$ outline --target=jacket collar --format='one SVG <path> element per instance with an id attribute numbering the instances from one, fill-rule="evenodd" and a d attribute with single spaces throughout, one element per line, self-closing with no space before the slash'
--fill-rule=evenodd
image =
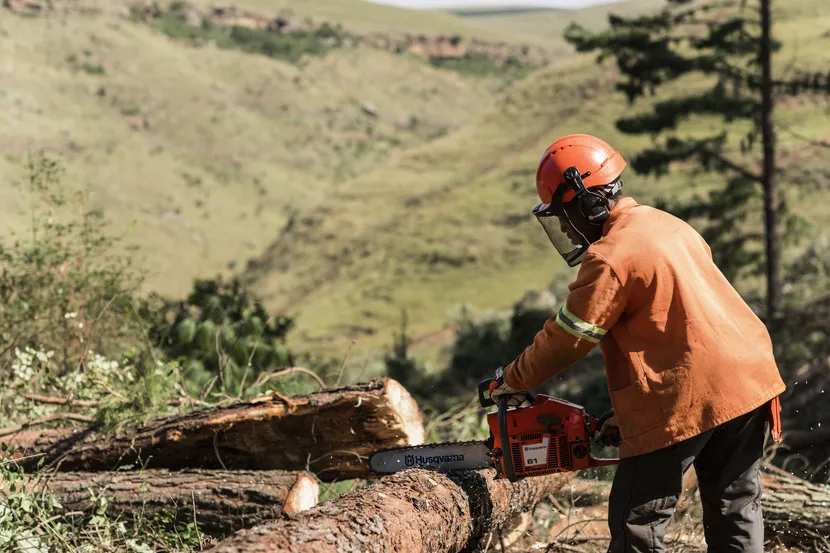
<path id="1" fill-rule="evenodd" d="M 639 205 L 632 197 L 624 197 L 617 202 L 612 209 L 609 219 L 603 224 L 603 229 L 602 236 L 605 236 L 622 216 L 633 208 Z"/>

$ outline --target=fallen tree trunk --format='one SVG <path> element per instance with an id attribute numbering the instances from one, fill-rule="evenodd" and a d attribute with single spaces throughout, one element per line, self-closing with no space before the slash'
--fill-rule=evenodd
<path id="1" fill-rule="evenodd" d="M 573 472 L 524 479 L 514 484 L 507 481 L 494 479 L 495 471 L 490 469 L 447 474 L 417 469 L 412 469 L 386 477 L 376 484 L 354 491 L 300 514 L 283 516 L 281 520 L 239 532 L 208 551 L 212 553 L 248 553 L 254 551 L 267 551 L 271 553 L 339 553 L 347 552 L 454 553 L 472 549 L 483 541 L 490 531 L 497 529 L 517 514 L 529 509 L 571 479 Z"/>
<path id="2" fill-rule="evenodd" d="M 766 537 L 786 545 L 798 545 L 809 547 L 816 542 L 826 545 L 830 537 L 830 486 L 814 484 L 792 476 L 774 467 L 766 467 L 762 475 L 764 494 L 762 505 Z"/>
<path id="3" fill-rule="evenodd" d="M 213 471 L 191 470 L 172 472 L 165 470 L 146 470 L 92 473 L 76 472 L 53 473 L 41 483 L 70 511 L 92 512 L 98 505 L 90 493 L 91 488 L 97 497 L 106 497 L 109 514 L 150 515 L 169 509 L 178 521 L 198 521 L 201 531 L 216 536 L 226 534 L 276 518 L 281 512 L 292 513 L 304 511 L 316 506 L 319 490 L 317 481 L 310 473 L 275 471 Z"/>
<path id="4" fill-rule="evenodd" d="M 373 477 L 366 462 L 368 455 L 377 449 L 423 443 L 424 431 L 422 417 L 415 401 L 399 383 L 390 379 L 379 379 L 371 382 L 287 398 L 276 394 L 228 406 L 205 409 L 158 419 L 111 436 L 102 435 L 91 430 L 24 431 L 0 438 L 0 442 L 18 446 L 15 457 L 24 470 L 33 470 L 42 456 L 47 466 L 57 465 L 62 470 L 98 471 L 112 469 L 119 465 L 140 463 L 148 468 L 264 469 L 269 470 L 310 470 L 323 480 Z"/>

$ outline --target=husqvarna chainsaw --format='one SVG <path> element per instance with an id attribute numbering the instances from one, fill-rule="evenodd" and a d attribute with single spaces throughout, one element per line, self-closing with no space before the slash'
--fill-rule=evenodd
<path id="1" fill-rule="evenodd" d="M 412 468 L 431 468 L 448 471 L 488 468 L 496 468 L 497 478 L 507 478 L 511 483 L 526 477 L 618 464 L 619 459 L 595 458 L 591 453 L 591 438 L 601 426 L 602 421 L 586 413 L 583 407 L 543 394 L 534 395 L 524 392 L 529 405 L 525 407 L 508 408 L 508 397 L 502 396 L 497 411 L 488 413 L 487 418 L 490 431 L 489 439 L 481 441 L 452 442 L 401 447 L 376 451 L 369 458 L 370 469 L 379 474 L 389 474 Z M 490 380 L 481 381 L 478 387 L 479 404 L 483 407 L 494 406 L 495 402 L 489 397 Z M 620 438 L 616 432 L 601 436 L 603 444 L 618 446 Z"/>

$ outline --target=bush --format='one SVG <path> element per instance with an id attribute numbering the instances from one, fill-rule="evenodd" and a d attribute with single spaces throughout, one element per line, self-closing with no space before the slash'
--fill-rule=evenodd
<path id="1" fill-rule="evenodd" d="M 147 326 L 137 312 L 136 294 L 142 283 L 141 277 L 132 267 L 128 257 L 115 253 L 115 240 L 106 236 L 102 230 L 104 223 L 99 213 L 89 210 L 83 193 L 75 193 L 72 203 L 59 183 L 60 170 L 57 163 L 48 159 L 30 159 L 27 166 L 28 174 L 25 184 L 30 201 L 30 227 L 28 236 L 18 238 L 10 245 L 0 245 L 0 301 L 4 307 L 0 314 L 0 337 L 5 345 L 0 370 L 8 374 L 10 356 L 16 348 L 43 345 L 58 352 L 60 364 L 83 369 L 84 355 L 92 350 L 107 355 L 118 354 L 141 345 Z"/>
<path id="2" fill-rule="evenodd" d="M 272 32 L 240 27 L 233 27 L 230 32 L 229 38 L 237 48 L 250 53 L 257 53 L 270 57 L 296 63 L 305 54 L 317 56 L 324 56 L 330 48 L 323 43 L 322 38 L 315 32 L 301 32 L 284 35 Z"/>
<path id="3" fill-rule="evenodd" d="M 463 57 L 455 58 L 430 58 L 430 64 L 435 67 L 454 71 L 463 74 L 481 77 L 497 76 L 510 80 L 518 80 L 527 76 L 533 69 L 529 66 L 525 65 L 512 56 L 500 64 L 493 58 L 484 53 L 466 53 Z"/>
<path id="4" fill-rule="evenodd" d="M 148 385 L 160 378 L 174 380 L 175 367 L 153 361 L 154 354 L 147 344 L 149 325 L 141 315 L 142 305 L 138 295 L 143 277 L 131 266 L 129 258 L 116 250 L 116 240 L 103 233 L 104 221 L 100 214 L 89 210 L 84 193 L 69 195 L 60 183 L 60 166 L 49 158 L 29 158 L 24 189 L 30 200 L 28 233 L 0 246 L 0 362 L 0 377 L 7 383 L 0 395 L 0 416 L 8 421 L 36 418 L 57 412 L 58 406 L 25 400 L 24 392 L 97 402 L 105 410 L 114 405 L 127 418 L 140 418 L 139 412 L 149 412 L 166 403 L 181 387 L 171 383 L 156 388 L 157 397 L 147 397 Z"/>
<path id="5" fill-rule="evenodd" d="M 181 301 L 169 300 L 157 295 L 153 296 L 146 311 L 147 317 L 155 320 L 150 332 L 152 340 L 168 358 L 181 363 L 189 393 L 203 394 L 208 386 L 215 387 L 216 392 L 238 396 L 262 391 L 249 387 L 268 368 L 293 366 L 294 358 L 285 347 L 285 338 L 294 323 L 292 319 L 284 316 L 270 316 L 237 277 L 228 281 L 218 278 L 197 280 L 192 291 L 186 299 Z"/>
<path id="6" fill-rule="evenodd" d="M 259 54 L 297 64 L 303 55 L 324 56 L 331 48 L 340 47 L 347 36 L 342 29 L 324 25 L 312 31 L 297 31 L 288 33 L 238 26 L 227 28 L 218 26 L 205 18 L 200 25 L 193 25 L 188 20 L 187 13 L 189 9 L 195 9 L 185 2 L 173 2 L 166 12 L 158 8 L 154 14 L 153 26 L 171 38 L 187 41 L 195 45 L 201 45 L 213 42 L 217 47 L 238 49 L 246 52 Z M 133 19 L 137 21 L 141 19 L 139 11 L 134 11 Z"/>

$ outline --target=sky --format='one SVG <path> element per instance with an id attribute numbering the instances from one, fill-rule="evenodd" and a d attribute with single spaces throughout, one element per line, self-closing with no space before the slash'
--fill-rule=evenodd
<path id="1" fill-rule="evenodd" d="M 369 0 L 378 3 L 392 5 L 410 8 L 445 8 L 468 7 L 491 6 L 540 6 L 560 8 L 577 8 L 599 4 L 609 3 L 613 0 Z"/>

